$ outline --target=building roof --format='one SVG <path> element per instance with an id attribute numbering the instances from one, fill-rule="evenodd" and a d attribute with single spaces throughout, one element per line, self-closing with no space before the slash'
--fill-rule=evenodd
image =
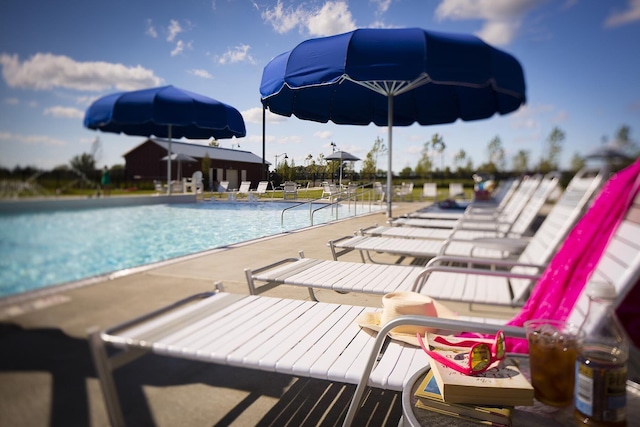
<path id="1" fill-rule="evenodd" d="M 242 150 L 217 147 L 192 143 L 177 141 L 171 141 L 171 150 L 173 154 L 183 154 L 193 157 L 204 158 L 207 152 L 211 159 L 227 160 L 236 162 L 240 162 L 262 164 L 262 158 L 251 152 Z M 168 149 L 168 140 L 150 138 L 148 139 L 166 150 Z M 270 165 L 272 164 L 265 160 L 265 164 Z"/>

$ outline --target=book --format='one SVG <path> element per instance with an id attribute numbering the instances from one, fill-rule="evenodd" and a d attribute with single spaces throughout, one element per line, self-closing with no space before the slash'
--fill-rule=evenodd
<path id="1" fill-rule="evenodd" d="M 507 356 L 503 361 L 481 374 L 475 375 L 464 375 L 430 358 L 430 366 L 443 399 L 446 403 L 459 403 L 489 405 L 522 406 L 532 406 L 534 398 L 533 387 L 517 366 L 517 361 Z M 469 347 L 452 346 L 434 342 L 438 334 L 428 333 L 427 338 L 429 348 L 458 363 L 466 366 L 468 362 Z M 452 343 L 462 341 L 453 337 L 445 336 L 446 340 Z M 492 340 L 474 339 L 474 341 L 492 343 Z"/>
<path id="2" fill-rule="evenodd" d="M 466 419 L 470 421 L 478 422 L 491 425 L 497 425 L 510 427 L 514 408 L 511 406 L 493 406 L 469 404 L 458 404 L 445 402 L 440 392 L 432 370 L 430 369 L 414 393 L 417 399 L 415 407 L 446 415 Z"/>

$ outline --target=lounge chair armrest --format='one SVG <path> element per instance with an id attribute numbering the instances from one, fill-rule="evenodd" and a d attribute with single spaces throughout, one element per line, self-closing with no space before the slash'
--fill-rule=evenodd
<path id="1" fill-rule="evenodd" d="M 336 244 L 342 241 L 353 238 L 353 235 L 347 235 L 336 239 L 330 240 L 326 245 L 330 247 L 334 260 L 337 261 L 339 257 L 350 252 L 354 250 L 353 248 L 349 248 L 337 249 Z"/>
<path id="2" fill-rule="evenodd" d="M 262 272 L 267 271 L 285 264 L 299 261 L 301 258 L 286 258 L 256 269 L 245 268 L 244 270 L 249 292 L 251 295 L 255 295 L 259 293 L 253 277 L 254 275 Z M 259 288 L 263 291 L 274 287 L 274 285 L 264 285 Z"/>
<path id="3" fill-rule="evenodd" d="M 529 238 L 514 238 L 502 237 L 488 237 L 469 239 L 462 239 L 450 238 L 444 241 L 439 254 L 445 256 L 447 247 L 454 242 L 458 242 L 467 243 L 471 245 L 475 248 L 491 249 L 506 252 L 513 254 L 521 253 L 527 246 L 529 242 Z"/>
<path id="4" fill-rule="evenodd" d="M 511 260 L 484 258 L 477 258 L 446 255 L 441 255 L 433 258 L 427 263 L 426 268 L 445 262 L 451 262 L 470 263 L 489 266 L 515 267 L 517 266 L 535 268 L 542 271 L 547 265 L 527 263 Z"/>
<path id="5" fill-rule="evenodd" d="M 426 281 L 432 272 L 442 272 L 461 273 L 471 275 L 501 277 L 515 279 L 521 279 L 536 280 L 540 278 L 540 275 L 536 274 L 519 273 L 510 271 L 500 270 L 479 269 L 475 268 L 444 266 L 435 265 L 426 267 L 415 280 L 411 291 L 419 292 Z"/>

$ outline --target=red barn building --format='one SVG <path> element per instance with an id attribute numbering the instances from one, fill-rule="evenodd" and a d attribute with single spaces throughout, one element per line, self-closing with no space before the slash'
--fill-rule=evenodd
<path id="1" fill-rule="evenodd" d="M 194 172 L 203 170 L 202 161 L 208 155 L 210 162 L 210 174 L 203 172 L 203 178 L 208 188 L 215 181 L 229 181 L 229 189 L 237 189 L 241 181 L 251 181 L 253 189 L 267 174 L 262 172 L 269 167 L 270 163 L 265 161 L 264 167 L 262 158 L 248 151 L 216 147 L 194 143 L 188 143 L 177 141 L 171 141 L 171 154 L 182 154 L 192 158 L 197 161 L 181 162 L 181 177 L 190 177 Z M 126 178 L 130 180 L 158 180 L 166 182 L 167 174 L 167 161 L 162 159 L 168 156 L 168 141 L 159 139 L 149 139 L 123 155 L 125 162 Z M 178 161 L 172 161 L 171 170 L 171 180 L 178 180 Z"/>

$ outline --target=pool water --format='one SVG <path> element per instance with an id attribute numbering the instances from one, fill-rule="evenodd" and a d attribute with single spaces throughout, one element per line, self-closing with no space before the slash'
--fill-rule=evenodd
<path id="1" fill-rule="evenodd" d="M 309 205 L 290 209 L 285 214 L 284 226 L 280 224 L 282 209 L 292 205 L 279 202 L 251 203 L 216 203 L 154 205 L 78 210 L 48 211 L 0 215 L 0 297 L 87 278 L 233 244 L 310 226 Z M 336 211 L 328 208 L 319 211 L 313 216 L 315 225 L 336 219 Z M 351 214 L 344 205 L 337 210 L 339 219 Z"/>

